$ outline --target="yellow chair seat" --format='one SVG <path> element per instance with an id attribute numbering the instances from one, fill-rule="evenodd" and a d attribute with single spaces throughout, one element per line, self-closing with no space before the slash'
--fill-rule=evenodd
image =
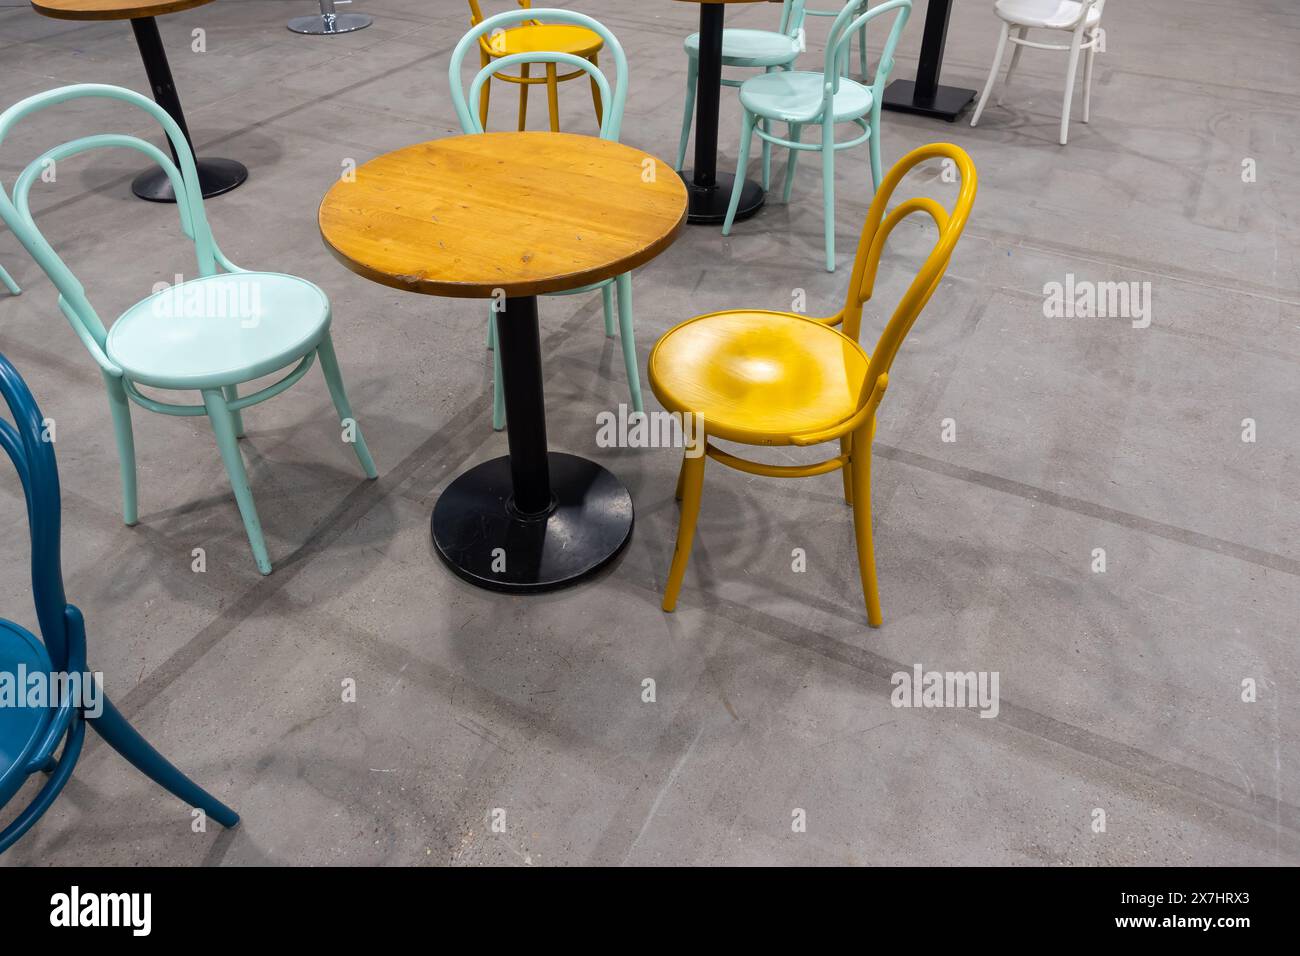
<path id="1" fill-rule="evenodd" d="M 767 311 L 735 310 L 702 315 L 674 327 L 658 341 L 649 359 L 649 376 L 654 393 L 669 411 L 702 413 L 707 435 L 753 444 L 772 445 L 791 444 L 791 437 L 829 429 L 847 421 L 860 409 L 867 396 L 868 354 L 855 342 L 835 329 L 798 314 Z"/>
<path id="2" fill-rule="evenodd" d="M 588 58 L 602 48 L 603 42 L 599 35 L 583 26 L 536 24 L 507 29 L 494 38 L 484 38 L 485 47 L 492 55 L 497 57 L 520 53 L 557 52 Z"/>

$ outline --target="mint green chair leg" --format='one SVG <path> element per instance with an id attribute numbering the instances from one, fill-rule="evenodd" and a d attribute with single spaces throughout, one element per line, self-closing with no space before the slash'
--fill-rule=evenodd
<path id="1" fill-rule="evenodd" d="M 602 303 L 604 318 L 606 337 L 613 337 L 615 333 L 614 302 L 613 301 L 613 288 L 611 284 L 606 284 L 601 287 Z"/>
<path id="2" fill-rule="evenodd" d="M 21 289 L 7 271 L 0 264 L 0 281 L 9 291 L 14 296 L 21 294 Z"/>
<path id="3" fill-rule="evenodd" d="M 247 537 L 259 571 L 264 575 L 269 574 L 272 570 L 265 544 L 262 530 L 233 428 L 232 414 L 225 401 L 222 391 L 214 388 L 202 390 L 205 407 L 245 526 Z"/>
<path id="4" fill-rule="evenodd" d="M 490 351 L 495 349 L 495 324 L 493 320 L 494 312 L 489 305 L 489 320 L 487 324 L 487 347 Z"/>
<path id="5" fill-rule="evenodd" d="M 746 109 L 744 113 L 738 158 L 737 173 L 735 177 L 731 196 L 721 235 L 729 236 L 732 228 L 745 178 L 745 174 L 748 162 L 753 131 L 756 124 L 756 115 Z"/>
<path id="6" fill-rule="evenodd" d="M 687 85 L 683 119 L 676 164 L 675 168 L 679 171 L 684 168 L 685 159 L 691 128 L 695 104 L 698 70 L 698 65 L 695 57 L 688 57 L 686 81 Z"/>
<path id="7" fill-rule="evenodd" d="M 762 155 L 762 172 L 761 181 L 762 189 L 766 192 L 770 187 L 770 181 L 772 145 L 768 139 L 762 139 L 761 147 Z M 769 119 L 765 117 L 761 122 L 761 127 L 764 132 L 771 134 L 771 124 Z M 768 67 L 763 71 L 770 74 L 774 67 Z"/>
<path id="8" fill-rule="evenodd" d="M 637 412 L 644 411 L 639 375 L 639 365 L 637 357 L 633 326 L 632 294 L 630 273 L 624 273 L 617 277 L 619 332 L 631 396 L 633 410 Z"/>
<path id="9" fill-rule="evenodd" d="M 826 122 L 822 124 L 823 138 L 822 149 L 823 183 L 824 224 L 826 258 L 826 268 L 828 272 L 835 272 L 835 251 L 834 234 L 835 230 L 834 209 L 834 122 Z"/>
<path id="10" fill-rule="evenodd" d="M 503 373 L 499 350 L 493 348 L 493 430 L 502 431 L 506 425 L 503 384 Z M 492 337 L 495 343 L 496 313 L 491 313 L 489 320 L 489 324 L 492 330 Z"/>
<path id="11" fill-rule="evenodd" d="M 377 478 L 377 471 L 347 396 L 331 336 L 327 333 L 317 347 L 317 356 L 341 424 L 346 429 L 355 453 L 367 477 L 371 479 Z"/>
<path id="12" fill-rule="evenodd" d="M 242 417 L 242 411 L 238 410 L 231 411 L 233 429 L 237 438 L 244 439 L 246 435 Z M 227 403 L 232 403 L 238 399 L 238 391 L 237 386 L 233 385 L 223 386 L 223 391 L 224 397 Z"/>
<path id="13" fill-rule="evenodd" d="M 119 460 L 119 467 L 122 486 L 123 516 L 125 525 L 132 526 L 138 523 L 136 460 L 129 400 L 121 379 L 101 371 L 107 390 Z"/>
<path id="14" fill-rule="evenodd" d="M 788 204 L 790 200 L 798 158 L 801 150 L 791 149 L 789 153 L 783 191 L 783 202 Z M 792 123 L 788 125 L 788 139 L 792 142 L 800 142 L 802 124 Z"/>
<path id="15" fill-rule="evenodd" d="M 861 73 L 864 83 L 870 83 L 871 79 L 868 75 L 867 40 L 867 34 L 865 23 L 860 29 L 858 34 L 859 44 L 859 58 Z"/>
<path id="16" fill-rule="evenodd" d="M 870 121 L 869 154 L 873 188 L 873 192 L 880 188 L 882 173 L 882 164 L 880 146 L 880 107 L 878 103 L 873 109 Z"/>

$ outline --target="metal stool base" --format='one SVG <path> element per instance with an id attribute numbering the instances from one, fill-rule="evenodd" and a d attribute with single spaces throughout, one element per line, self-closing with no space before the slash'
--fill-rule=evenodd
<path id="1" fill-rule="evenodd" d="M 290 19 L 286 28 L 296 33 L 312 35 L 330 35 L 347 33 L 366 28 L 374 22 L 370 15 L 352 13 L 330 15 L 317 14 Z"/>

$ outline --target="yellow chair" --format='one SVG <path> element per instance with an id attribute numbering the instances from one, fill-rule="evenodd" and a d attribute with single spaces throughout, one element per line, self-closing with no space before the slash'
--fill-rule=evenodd
<path id="1" fill-rule="evenodd" d="M 844 308 L 825 319 L 765 310 L 733 310 L 698 316 L 672 328 L 656 343 L 649 360 L 649 377 L 654 393 L 668 411 L 702 416 L 706 453 L 684 456 L 675 495 L 682 503 L 679 529 L 662 609 L 673 611 L 685 573 L 700 507 L 706 456 L 749 474 L 788 478 L 808 477 L 842 469 L 846 502 L 853 506 L 856 540 L 869 624 L 876 628 L 882 624 L 872 536 L 870 486 L 871 449 L 877 407 L 887 387 L 889 370 L 901 343 L 940 282 L 969 214 L 976 193 L 977 173 L 969 156 L 956 145 L 939 142 L 914 149 L 893 166 L 876 192 L 863 229 Z M 928 214 L 938 227 L 938 239 L 886 326 L 871 355 L 857 344 L 863 303 L 871 298 L 883 245 L 897 223 L 915 211 Z M 932 159 L 950 160 L 961 175 L 960 191 L 951 214 L 932 198 L 909 198 L 885 215 L 887 201 L 903 176 L 918 163 Z M 734 456 L 707 441 L 711 437 L 750 445 L 807 446 L 839 439 L 841 455 L 815 464 L 788 466 L 759 463 Z"/>
<path id="2" fill-rule="evenodd" d="M 520 26 L 503 30 L 479 39 L 481 67 L 487 66 L 492 59 L 525 52 L 560 52 L 583 58 L 598 66 L 598 54 L 603 45 L 601 38 L 594 32 L 583 27 L 567 24 L 548 24 L 530 21 Z M 534 78 L 530 76 L 530 64 L 524 63 L 518 76 L 501 72 L 494 76 L 483 86 L 479 103 L 480 124 L 486 129 L 490 95 L 491 79 L 520 84 L 518 130 L 525 130 L 529 86 L 545 83 L 547 87 L 551 131 L 559 132 L 558 82 L 587 75 L 583 69 L 558 76 L 556 63 L 545 63 L 545 77 Z M 602 121 L 603 110 L 599 88 L 592 77 L 591 88 L 598 124 Z M 485 20 L 478 0 L 469 0 L 472 27 Z M 531 9 L 531 0 L 517 0 L 520 8 Z"/>

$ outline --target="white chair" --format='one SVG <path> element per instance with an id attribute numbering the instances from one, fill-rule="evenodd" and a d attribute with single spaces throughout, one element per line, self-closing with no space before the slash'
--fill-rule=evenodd
<path id="1" fill-rule="evenodd" d="M 1083 123 L 1090 122 L 1090 93 L 1094 57 L 1102 38 L 1100 22 L 1105 0 L 995 0 L 994 9 L 1002 24 L 996 52 L 988 78 L 971 121 L 972 128 L 978 123 L 993 87 L 1008 40 L 1015 46 L 1003 87 L 1004 92 L 1018 63 L 1023 48 L 1027 46 L 1039 49 L 1068 51 L 1069 56 L 1059 138 L 1060 145 L 1066 145 L 1074 83 L 1081 51 L 1087 50 L 1083 84 Z M 1026 37 L 1031 27 L 1069 32 L 1073 35 L 1070 44 L 1053 44 L 1029 41 Z M 1017 35 L 1010 35 L 1014 26 Z"/>

